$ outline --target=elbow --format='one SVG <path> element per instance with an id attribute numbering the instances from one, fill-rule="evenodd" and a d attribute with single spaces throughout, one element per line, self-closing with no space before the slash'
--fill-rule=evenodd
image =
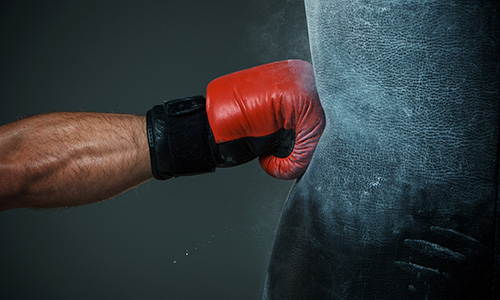
<path id="1" fill-rule="evenodd" d="M 23 176 L 21 172 L 14 167 L 11 167 L 6 165 L 0 164 L 0 212 L 11 209 L 24 207 L 22 201 L 22 196 L 24 192 Z"/>
<path id="2" fill-rule="evenodd" d="M 23 153 L 21 150 L 24 143 L 23 134 L 23 130 L 18 128 L 12 128 L 14 123 L 0 126 L 0 212 L 10 209 L 24 207 L 23 203 L 23 194 L 26 194 L 27 180 L 27 170 L 25 164 L 23 164 Z"/>

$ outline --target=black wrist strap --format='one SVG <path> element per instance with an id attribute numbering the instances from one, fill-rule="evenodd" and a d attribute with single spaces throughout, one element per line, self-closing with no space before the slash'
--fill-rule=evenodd
<path id="1" fill-rule="evenodd" d="M 209 172 L 213 172 L 221 160 L 208 120 L 205 107 L 206 99 L 202 96 L 191 97 L 167 101 L 162 105 L 155 106 L 147 112 L 147 130 L 153 177 L 162 180 L 184 175 L 192 175 Z"/>

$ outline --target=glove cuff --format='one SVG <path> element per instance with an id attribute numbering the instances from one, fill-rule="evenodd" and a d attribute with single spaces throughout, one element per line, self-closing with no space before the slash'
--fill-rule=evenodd
<path id="1" fill-rule="evenodd" d="M 156 179 L 163 180 L 179 176 L 213 172 L 221 160 L 207 117 L 205 105 L 205 98 L 201 96 L 191 97 L 167 101 L 162 105 L 155 106 L 147 112 L 147 130 L 152 170 L 153 175 Z"/>

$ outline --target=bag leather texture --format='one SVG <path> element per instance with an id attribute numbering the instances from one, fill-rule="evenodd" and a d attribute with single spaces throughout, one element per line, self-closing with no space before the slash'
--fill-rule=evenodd
<path id="1" fill-rule="evenodd" d="M 499 5 L 493 1 L 418 1 L 306 0 L 305 4 L 313 64 L 319 96 L 326 115 L 326 127 L 305 175 L 293 187 L 282 214 L 269 266 L 263 299 L 498 299 L 498 220 L 499 80 Z"/>

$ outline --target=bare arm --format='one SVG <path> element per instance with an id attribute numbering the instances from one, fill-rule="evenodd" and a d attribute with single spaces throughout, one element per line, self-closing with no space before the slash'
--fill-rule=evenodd
<path id="1" fill-rule="evenodd" d="M 40 208 L 81 205 L 107 199 L 152 178 L 146 132 L 145 116 L 93 113 L 51 113 L 28 118 L 0 126 L 0 211 L 13 208 L 28 207 Z"/>

